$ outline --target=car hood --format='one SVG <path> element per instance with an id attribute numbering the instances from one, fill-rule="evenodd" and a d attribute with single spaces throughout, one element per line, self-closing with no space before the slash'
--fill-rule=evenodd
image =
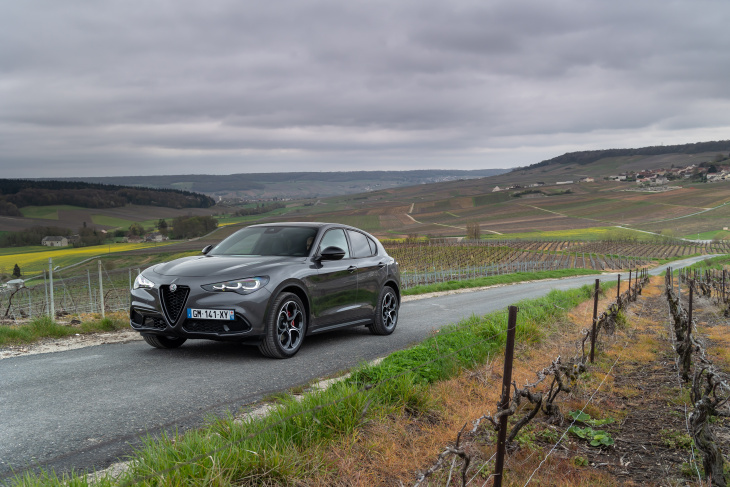
<path id="1" fill-rule="evenodd" d="M 185 277 L 220 277 L 224 279 L 251 277 L 264 274 L 272 268 L 285 264 L 302 262 L 306 259 L 299 257 L 263 256 L 244 257 L 239 256 L 199 256 L 179 259 L 154 266 L 153 271 L 158 274 L 166 276 Z"/>

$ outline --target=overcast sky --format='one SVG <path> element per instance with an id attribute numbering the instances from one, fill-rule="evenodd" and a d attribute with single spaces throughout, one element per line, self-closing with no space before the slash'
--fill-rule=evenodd
<path id="1" fill-rule="evenodd" d="M 0 6 L 0 177 L 39 177 L 393 169 L 475 169 L 527 165 L 571 151 L 670 144 L 730 139 L 730 1 L 650 0 L 476 0 L 366 0 L 193 1 L 189 0 L 6 0 Z"/>

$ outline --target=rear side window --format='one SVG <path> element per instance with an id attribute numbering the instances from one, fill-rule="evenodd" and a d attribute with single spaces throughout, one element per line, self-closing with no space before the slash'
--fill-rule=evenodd
<path id="1" fill-rule="evenodd" d="M 376 248 L 373 242 L 363 234 L 359 232 L 348 230 L 348 234 L 352 245 L 352 252 L 356 258 L 368 257 L 375 254 L 374 249 Z"/>

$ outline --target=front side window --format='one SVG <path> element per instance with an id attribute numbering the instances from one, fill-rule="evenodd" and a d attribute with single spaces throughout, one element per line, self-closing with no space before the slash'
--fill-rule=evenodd
<path id="1" fill-rule="evenodd" d="M 350 257 L 350 252 L 346 237 L 343 229 L 330 229 L 323 237 L 319 247 L 320 251 L 328 247 L 333 246 L 338 247 L 345 251 L 345 255 L 346 256 L 342 257 L 346 259 Z"/>

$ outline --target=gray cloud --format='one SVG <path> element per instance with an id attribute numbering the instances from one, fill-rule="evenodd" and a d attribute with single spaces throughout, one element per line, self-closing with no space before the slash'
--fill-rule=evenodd
<path id="1" fill-rule="evenodd" d="M 730 100 L 730 5 L 723 1 L 671 2 L 660 0 L 602 2 L 580 0 L 499 2 L 418 0 L 353 2 L 284 0 L 270 3 L 230 1 L 115 1 L 107 2 L 31 0 L 0 5 L 0 158 L 1 177 L 81 176 L 207 172 L 221 174 L 254 171 L 507 167 L 528 164 L 571 150 L 692 142 L 728 137 Z"/>

